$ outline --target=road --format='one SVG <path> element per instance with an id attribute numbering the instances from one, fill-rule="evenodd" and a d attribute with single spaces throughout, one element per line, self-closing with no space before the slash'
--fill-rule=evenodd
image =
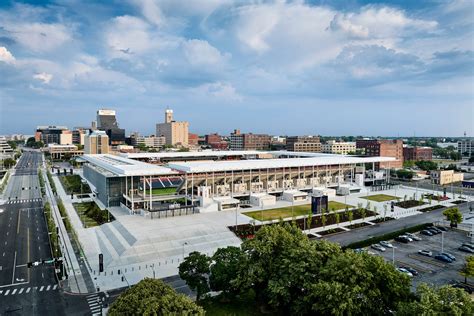
<path id="1" fill-rule="evenodd" d="M 421 224 L 439 221 L 444 217 L 442 213 L 444 209 L 439 209 L 429 212 L 427 212 L 417 215 L 410 216 L 374 225 L 361 228 L 347 232 L 330 236 L 326 239 L 330 241 L 339 243 L 342 246 L 346 246 L 353 243 L 368 239 L 372 237 L 384 235 L 385 234 Z M 465 215 L 469 213 L 469 204 L 474 206 L 474 202 L 458 205 L 461 212 Z"/>

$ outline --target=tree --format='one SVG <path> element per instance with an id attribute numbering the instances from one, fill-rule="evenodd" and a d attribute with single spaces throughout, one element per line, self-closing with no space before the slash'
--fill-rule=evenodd
<path id="1" fill-rule="evenodd" d="M 15 165 L 16 161 L 14 159 L 10 158 L 7 158 L 3 160 L 3 162 L 4 168 L 8 169 Z"/>
<path id="2" fill-rule="evenodd" d="M 338 226 L 339 226 L 340 220 L 340 213 L 335 213 L 335 221 L 337 225 Z"/>
<path id="3" fill-rule="evenodd" d="M 309 211 L 307 219 L 307 229 L 311 229 L 312 222 L 313 216 L 312 211 Z"/>
<path id="4" fill-rule="evenodd" d="M 185 295 L 176 293 L 172 288 L 159 279 L 152 279 L 146 278 L 124 292 L 119 296 L 111 306 L 108 313 L 112 316 L 119 315 L 204 315 L 204 310 Z"/>
<path id="5" fill-rule="evenodd" d="M 403 162 L 403 167 L 406 168 L 411 168 L 415 166 L 415 161 L 411 160 L 408 160 Z"/>
<path id="6" fill-rule="evenodd" d="M 465 279 L 464 283 L 467 283 L 467 278 L 470 277 L 474 277 L 474 256 L 472 255 L 466 257 L 465 262 L 460 272 L 461 275 L 465 277 Z"/>
<path id="7" fill-rule="evenodd" d="M 7 141 L 8 144 L 14 151 L 17 147 L 17 143 L 14 141 Z"/>
<path id="8" fill-rule="evenodd" d="M 314 315 L 382 315 L 387 314 L 388 310 L 395 308 L 399 302 L 404 302 L 410 295 L 410 279 L 405 275 L 401 275 L 393 266 L 377 256 L 371 256 L 367 254 L 358 254 L 348 251 L 331 257 L 321 270 L 316 281 L 308 286 L 308 294 L 303 298 Z"/>
<path id="9" fill-rule="evenodd" d="M 419 315 L 423 316 L 434 315 L 474 315 L 474 304 L 469 295 L 464 290 L 452 287 L 448 285 L 437 288 L 431 287 L 422 283 L 418 287 L 416 292 L 417 296 L 416 300 L 409 302 L 400 302 L 396 315 L 400 316 Z"/>
<path id="10" fill-rule="evenodd" d="M 323 213 L 322 213 L 321 217 L 321 221 L 324 228 L 327 221 L 326 215 Z"/>
<path id="11" fill-rule="evenodd" d="M 238 247 L 231 246 L 224 248 L 219 248 L 212 257 L 213 262 L 210 268 L 210 273 L 209 280 L 210 288 L 214 291 L 222 291 L 225 295 L 237 292 L 237 289 L 233 287 L 231 281 L 235 278 L 238 273 L 240 265 L 244 264 L 245 256 L 241 249 Z"/>
<path id="12" fill-rule="evenodd" d="M 349 224 L 352 224 L 353 216 L 353 211 L 351 210 L 350 209 L 347 213 L 349 222 L 351 223 Z"/>
<path id="13" fill-rule="evenodd" d="M 197 302 L 205 294 L 209 292 L 208 276 L 210 272 L 210 268 L 211 258 L 204 254 L 194 251 L 196 252 L 191 252 L 179 266 L 179 275 L 186 283 L 191 289 L 197 291 Z"/>
<path id="14" fill-rule="evenodd" d="M 438 169 L 438 165 L 436 162 L 430 161 L 426 161 L 422 160 L 420 161 L 416 161 L 416 166 L 420 168 L 422 170 L 427 171 L 436 170 Z"/>
<path id="15" fill-rule="evenodd" d="M 461 213 L 457 207 L 453 207 L 443 211 L 443 215 L 447 217 L 445 218 L 451 223 L 451 227 L 457 227 L 457 224 L 461 223 L 463 219 L 462 213 Z"/>

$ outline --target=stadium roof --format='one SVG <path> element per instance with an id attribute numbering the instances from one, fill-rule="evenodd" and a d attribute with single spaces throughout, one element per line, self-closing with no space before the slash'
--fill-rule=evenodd
<path id="1" fill-rule="evenodd" d="M 81 157 L 86 161 L 116 176 L 129 176 L 162 175 L 178 174 L 178 172 L 166 167 L 146 163 L 114 155 L 107 154 L 93 155 L 86 154 Z"/>
<path id="2" fill-rule="evenodd" d="M 384 162 L 388 162 L 395 161 L 395 158 L 389 157 L 362 157 L 335 155 L 330 155 L 326 156 L 301 158 L 262 159 L 252 160 L 240 160 L 204 162 L 180 162 L 170 163 L 166 166 L 173 169 L 189 173 L 210 172 L 263 169 L 298 167 L 329 165 L 336 165 Z"/>
<path id="3" fill-rule="evenodd" d="M 136 159 L 143 159 L 147 158 L 151 159 L 153 158 L 157 159 L 166 158 L 176 158 L 203 157 L 210 157 L 239 156 L 254 156 L 260 154 L 265 154 L 271 152 L 263 151 L 213 151 L 209 150 L 207 151 L 201 151 L 179 152 L 160 152 L 154 153 L 150 152 L 138 153 L 121 153 L 120 156 L 125 158 Z"/>

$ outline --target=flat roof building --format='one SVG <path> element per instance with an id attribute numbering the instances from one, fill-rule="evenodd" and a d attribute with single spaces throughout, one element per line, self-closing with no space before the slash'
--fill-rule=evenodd
<path id="1" fill-rule="evenodd" d="M 457 145 L 457 149 L 459 153 L 463 156 L 468 157 L 474 156 L 474 139 L 470 138 L 472 139 L 466 139 L 458 141 Z"/>
<path id="2" fill-rule="evenodd" d="M 392 157 L 396 159 L 395 162 L 391 162 L 390 165 L 391 168 L 403 168 L 403 141 L 398 139 L 394 140 L 378 139 L 358 139 L 356 142 L 356 148 L 365 150 L 365 156 L 376 157 Z M 379 168 L 386 168 L 388 164 L 381 162 Z"/>
<path id="3" fill-rule="evenodd" d="M 271 136 L 266 134 L 241 133 L 237 128 L 230 136 L 230 141 L 229 148 L 232 150 L 270 150 Z"/>
<path id="4" fill-rule="evenodd" d="M 286 150 L 290 151 L 299 152 L 322 152 L 322 147 L 319 136 L 291 136 L 286 138 Z"/>
<path id="5" fill-rule="evenodd" d="M 350 153 L 355 153 L 356 151 L 356 143 L 354 142 L 337 142 L 334 140 L 330 140 L 323 144 L 322 145 L 322 152 L 324 153 L 339 154 L 346 155 Z"/>
<path id="6" fill-rule="evenodd" d="M 432 160 L 432 156 L 433 150 L 431 147 L 409 146 L 404 146 L 403 149 L 403 157 L 404 161 L 430 161 Z"/>
<path id="7" fill-rule="evenodd" d="M 84 153 L 87 154 L 105 154 L 109 153 L 109 138 L 107 134 L 103 131 L 97 130 L 95 131 L 94 131 L 90 134 L 85 136 Z"/>
<path id="8" fill-rule="evenodd" d="M 72 144 L 72 135 L 69 137 L 70 132 L 66 126 L 57 126 L 52 125 L 48 126 L 37 126 L 35 136 L 35 140 L 40 141 L 47 145 L 48 144 L 66 144 L 70 140 L 69 144 Z M 69 135 L 66 136 L 62 136 L 64 133 Z"/>
<path id="9" fill-rule="evenodd" d="M 267 159 L 257 159 L 263 152 L 254 152 L 252 157 L 241 152 L 238 156 L 246 158 L 241 160 L 204 160 L 205 158 L 214 159 L 218 157 L 231 157 L 231 152 L 142 153 L 149 157 L 153 155 L 164 164 L 159 165 L 142 162 L 131 158 L 145 157 L 140 153 L 117 156 L 107 155 L 85 155 L 84 175 L 95 189 L 104 206 L 114 206 L 121 205 L 134 212 L 161 210 L 169 206 L 170 202 L 181 199 L 184 207 L 199 208 L 204 211 L 211 203 L 217 203 L 215 199 L 228 199 L 247 200 L 253 195 L 262 193 L 281 198 L 285 191 L 298 191 L 307 193 L 295 194 L 291 196 L 305 196 L 316 187 L 336 187 L 344 183 L 355 183 L 355 175 L 366 163 L 390 163 L 396 161 L 392 157 L 360 157 L 296 152 L 266 152 Z M 188 161 L 173 160 L 187 157 Z"/>
<path id="10" fill-rule="evenodd" d="M 102 109 L 97 111 L 97 129 L 106 132 L 109 138 L 110 145 L 117 145 L 125 143 L 125 129 L 120 129 L 116 117 L 116 111 L 108 109 Z"/>

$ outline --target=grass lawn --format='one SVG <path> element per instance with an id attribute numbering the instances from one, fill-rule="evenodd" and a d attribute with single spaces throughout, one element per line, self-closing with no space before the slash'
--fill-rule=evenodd
<path id="1" fill-rule="evenodd" d="M 291 218 L 294 216 L 308 215 L 311 210 L 311 204 L 307 204 L 303 205 L 295 205 L 292 212 L 292 206 L 273 209 L 258 211 L 246 212 L 242 214 L 253 218 L 260 221 L 273 220 L 281 218 Z M 346 204 L 334 201 L 330 201 L 328 206 L 329 210 L 338 210 L 345 209 Z M 354 206 L 348 205 L 346 206 L 350 209 Z"/>
<path id="2" fill-rule="evenodd" d="M 60 176 L 59 178 L 67 194 L 80 194 L 81 192 L 81 179 L 79 175 L 67 175 L 63 176 Z M 87 183 L 83 184 L 82 185 L 82 193 L 91 193 L 90 187 L 89 187 Z"/>
<path id="3" fill-rule="evenodd" d="M 177 189 L 178 188 L 154 188 L 156 189 L 152 189 L 152 195 L 172 195 L 176 193 Z M 149 193 L 147 192 L 149 191 L 145 191 L 145 194 Z"/>
<path id="4" fill-rule="evenodd" d="M 74 203 L 73 205 L 80 218 L 82 223 L 87 227 L 92 227 L 100 225 L 107 222 L 107 210 L 101 211 L 98 206 L 93 202 L 85 202 L 83 203 Z M 110 221 L 114 220 L 113 216 L 109 214 L 110 218 Z"/>
<path id="5" fill-rule="evenodd" d="M 398 200 L 399 198 L 395 196 L 383 194 L 375 194 L 377 195 L 373 195 L 366 197 L 360 197 L 371 201 L 379 202 L 382 202 L 394 200 Z"/>

